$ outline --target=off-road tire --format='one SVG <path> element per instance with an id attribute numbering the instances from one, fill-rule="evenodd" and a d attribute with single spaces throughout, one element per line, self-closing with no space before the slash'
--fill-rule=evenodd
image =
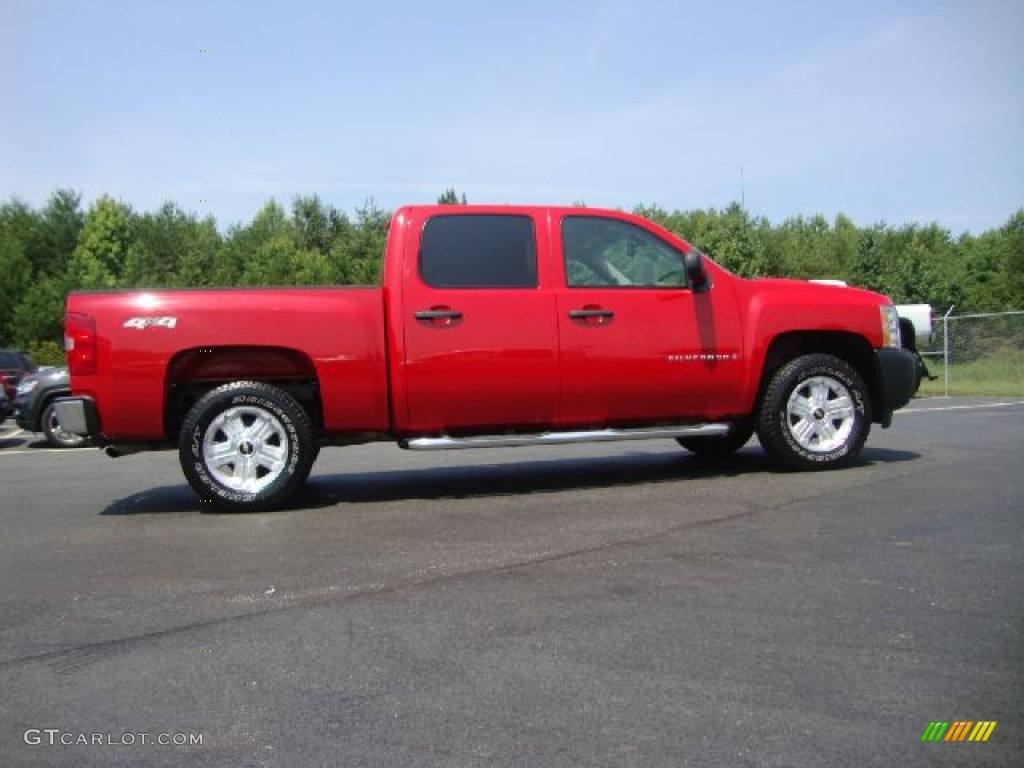
<path id="1" fill-rule="evenodd" d="M 786 467 L 801 469 L 828 469 L 846 466 L 856 460 L 869 434 L 872 416 L 870 395 L 860 374 L 846 362 L 829 354 L 808 354 L 788 362 L 774 374 L 764 394 L 759 411 L 757 430 L 760 441 L 771 459 Z"/>
<path id="2" fill-rule="evenodd" d="M 186 415 L 179 434 L 179 459 L 186 478 L 201 500 L 202 504 L 233 512 L 244 512 L 265 510 L 282 504 L 307 478 L 318 452 L 309 415 L 293 397 L 279 388 L 261 382 L 241 381 L 227 384 L 210 391 L 197 401 Z"/>

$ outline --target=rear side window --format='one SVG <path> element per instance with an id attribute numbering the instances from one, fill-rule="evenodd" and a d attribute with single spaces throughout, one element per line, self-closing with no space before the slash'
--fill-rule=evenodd
<path id="1" fill-rule="evenodd" d="M 426 284 L 439 288 L 537 288 L 537 261 L 533 220 L 528 216 L 456 214 L 437 216 L 428 220 L 423 229 L 419 265 L 420 275 Z"/>

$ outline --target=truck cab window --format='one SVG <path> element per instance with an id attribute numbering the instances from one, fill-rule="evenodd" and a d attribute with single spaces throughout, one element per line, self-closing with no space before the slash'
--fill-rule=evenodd
<path id="1" fill-rule="evenodd" d="M 423 229 L 419 259 L 419 271 L 424 283 L 436 288 L 536 288 L 538 284 L 534 226 L 531 218 L 519 215 L 454 214 L 436 216 L 428 220 Z"/>
<path id="2" fill-rule="evenodd" d="M 588 216 L 567 216 L 562 223 L 562 239 L 567 285 L 571 287 L 607 287 L 668 288 L 685 287 L 686 283 L 683 254 L 672 246 L 645 230 L 629 223 L 613 219 Z"/>

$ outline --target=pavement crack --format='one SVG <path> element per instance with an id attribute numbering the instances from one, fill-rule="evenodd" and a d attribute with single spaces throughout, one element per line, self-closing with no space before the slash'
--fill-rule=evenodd
<path id="1" fill-rule="evenodd" d="M 365 599 L 448 583 L 453 583 L 588 556 L 596 553 L 662 539 L 667 535 L 686 530 L 708 527 L 749 517 L 764 510 L 758 507 L 749 507 L 727 515 L 682 523 L 641 535 L 562 552 L 542 554 L 538 556 L 477 569 L 432 575 L 424 578 L 407 578 L 394 583 L 374 585 L 340 594 L 336 591 L 294 600 L 286 604 L 268 605 L 265 609 L 184 624 L 134 635 L 72 646 L 0 661 L 0 671 L 37 663 L 46 664 L 59 674 L 66 675 L 73 674 L 85 667 L 132 650 L 153 644 L 170 637 L 220 626 L 327 605 Z"/>

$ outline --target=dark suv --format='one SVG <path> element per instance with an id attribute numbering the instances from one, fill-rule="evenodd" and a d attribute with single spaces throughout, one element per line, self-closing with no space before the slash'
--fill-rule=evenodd
<path id="1" fill-rule="evenodd" d="M 24 375 L 37 371 L 37 366 L 31 357 L 24 351 L 15 349 L 0 349 L 0 378 L 3 384 L 9 409 L 13 406 L 18 384 Z M 8 409 L 8 413 L 0 414 L 5 417 L 10 413 Z"/>
<path id="2" fill-rule="evenodd" d="M 88 443 L 86 438 L 64 430 L 57 418 L 53 404 L 57 398 L 71 395 L 68 371 L 66 367 L 57 368 L 41 369 L 34 373 L 24 377 L 19 385 L 14 403 L 15 409 L 15 418 L 18 426 L 27 431 L 44 433 L 47 440 L 52 446 L 62 448 L 83 446 Z"/>

